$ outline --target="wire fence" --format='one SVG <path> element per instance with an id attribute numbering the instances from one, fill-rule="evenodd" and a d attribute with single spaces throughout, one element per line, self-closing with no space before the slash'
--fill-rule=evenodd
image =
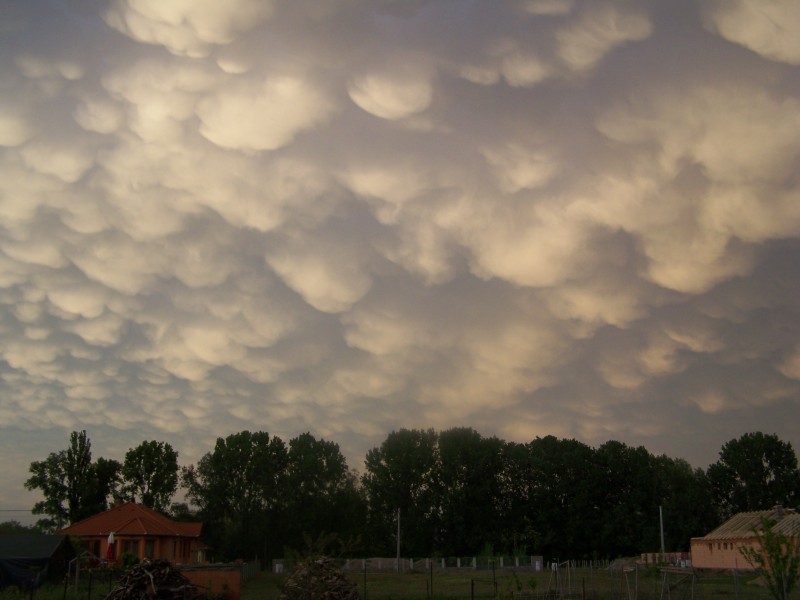
<path id="1" fill-rule="evenodd" d="M 398 598 L 444 600 L 543 600 L 547 599 L 582 600 L 693 600 L 728 598 L 736 600 L 766 600 L 772 597 L 756 571 L 715 571 L 694 569 L 690 566 L 657 565 L 636 560 L 543 562 L 540 569 L 536 569 L 536 559 L 515 560 L 472 557 L 460 558 L 452 557 L 443 559 L 401 559 L 398 564 L 397 558 L 341 559 L 340 566 L 358 586 L 362 600 L 386 600 Z M 288 573 L 292 564 L 287 561 L 274 561 L 272 573 Z"/>
<path id="2" fill-rule="evenodd" d="M 339 567 L 346 573 L 400 573 L 461 571 L 494 571 L 517 570 L 542 572 L 550 570 L 555 561 L 546 561 L 541 555 L 522 555 L 518 556 L 499 556 L 495 557 L 479 556 L 454 557 L 416 558 L 381 557 L 359 558 L 338 558 Z M 607 560 L 582 560 L 578 561 L 568 561 L 572 568 L 592 568 L 597 569 L 608 568 L 612 563 Z M 295 564 L 295 559 L 273 559 L 272 564 L 272 571 L 278 574 L 288 572 Z"/>

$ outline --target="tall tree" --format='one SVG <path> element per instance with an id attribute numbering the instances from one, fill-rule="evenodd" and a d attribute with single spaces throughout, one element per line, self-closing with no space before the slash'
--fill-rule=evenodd
<path id="1" fill-rule="evenodd" d="M 682 550 L 690 547 L 690 538 L 702 535 L 714 528 L 717 524 L 716 512 L 712 503 L 708 479 L 703 469 L 693 469 L 684 459 L 674 459 L 662 455 L 653 459 L 654 477 L 654 498 L 659 505 L 663 516 L 665 547 L 666 552 Z M 655 551 L 654 546 L 642 550 Z"/>
<path id="2" fill-rule="evenodd" d="M 368 529 L 374 552 L 393 553 L 396 541 L 397 514 L 399 509 L 401 524 L 401 551 L 409 555 L 428 555 L 436 549 L 432 545 L 435 528 L 434 500 L 435 470 L 437 459 L 437 434 L 432 430 L 414 430 L 402 429 L 390 433 L 381 446 L 370 450 L 367 455 L 362 483 L 367 495 L 369 506 Z"/>
<path id="3" fill-rule="evenodd" d="M 153 441 L 144 441 L 135 448 L 127 450 L 121 472 L 124 482 L 122 486 L 122 492 L 139 501 L 143 505 L 163 513 L 168 512 L 171 500 L 178 487 L 178 454 L 169 443 Z"/>
<path id="4" fill-rule="evenodd" d="M 196 466 L 192 465 L 182 470 L 182 479 L 189 498 L 200 510 L 204 520 L 208 525 L 213 544 L 222 557 L 248 559 L 266 553 L 272 558 L 282 552 L 284 539 L 281 524 L 282 499 L 288 456 L 286 445 L 279 437 L 270 437 L 267 432 L 242 431 L 217 440 L 213 451 L 203 456 Z"/>
<path id="5" fill-rule="evenodd" d="M 660 547 L 659 508 L 661 501 L 657 484 L 655 457 L 642 446 L 633 447 L 617 441 L 608 441 L 597 449 L 597 460 L 603 475 L 605 491 L 601 506 L 602 512 L 602 540 L 604 549 L 612 556 L 628 556 L 646 549 L 657 551 Z"/>
<path id="6" fill-rule="evenodd" d="M 738 512 L 768 509 L 777 504 L 794 507 L 800 502 L 800 474 L 797 457 L 791 444 L 780 440 L 777 435 L 755 432 L 743 434 L 740 438 L 731 440 L 722 446 L 719 460 L 708 468 L 707 473 L 711 487 L 712 497 L 719 510 L 719 519 L 726 519 Z"/>
<path id="7" fill-rule="evenodd" d="M 502 469 L 499 475 L 501 490 L 498 509 L 501 517 L 499 526 L 500 532 L 499 548 L 513 555 L 533 554 L 535 549 L 535 537 L 533 501 L 536 484 L 530 449 L 526 443 L 505 442 L 503 447 Z"/>
<path id="8" fill-rule="evenodd" d="M 455 428 L 439 433 L 439 462 L 436 474 L 439 516 L 437 541 L 438 549 L 448 555 L 470 555 L 479 553 L 486 545 L 501 550 L 498 546 L 502 543 L 500 520 L 502 458 L 503 443 L 497 437 L 485 438 L 472 428 Z"/>
<path id="9" fill-rule="evenodd" d="M 323 533 L 334 534 L 342 541 L 347 541 L 361 533 L 366 515 L 366 503 L 358 487 L 356 475 L 348 468 L 347 462 L 336 443 L 316 438 L 309 433 L 304 433 L 289 442 L 285 492 L 283 496 L 286 506 L 286 521 L 289 525 L 287 536 L 288 543 L 297 547 L 305 535 L 316 538 Z"/>
<path id="10" fill-rule="evenodd" d="M 66 481 L 66 491 L 69 510 L 69 519 L 72 524 L 84 516 L 85 500 L 89 498 L 95 499 L 97 493 L 94 469 L 92 463 L 91 443 L 85 430 L 79 433 L 72 431 L 70 438 L 70 444 L 66 451 L 64 466 L 64 473 Z"/>
<path id="11" fill-rule="evenodd" d="M 64 471 L 65 451 L 50 453 L 44 460 L 32 462 L 29 467 L 30 477 L 24 484 L 27 490 L 38 490 L 43 494 L 43 499 L 35 503 L 32 510 L 32 514 L 45 515 L 48 518 L 40 519 L 38 523 L 42 528 L 49 531 L 59 529 L 65 526 L 69 520 L 69 511 L 66 505 L 67 495 Z"/>
<path id="12" fill-rule="evenodd" d="M 107 509 L 109 505 L 109 500 L 118 494 L 118 488 L 121 482 L 121 474 L 122 464 L 117 460 L 100 457 L 92 465 L 95 482 L 94 493 L 86 496 L 85 505 L 89 514 L 96 514 Z"/>
<path id="13" fill-rule="evenodd" d="M 25 483 L 25 487 L 30 490 L 41 490 L 45 500 L 35 503 L 33 510 L 34 514 L 42 514 L 50 517 L 40 523 L 47 528 L 59 528 L 105 510 L 108 497 L 112 493 L 118 477 L 119 462 L 100 458 L 96 464 L 92 462 L 91 443 L 85 430 L 80 432 L 72 431 L 68 449 L 50 453 L 45 460 L 32 462 L 28 470 L 32 475 Z"/>
<path id="14" fill-rule="evenodd" d="M 594 480 L 598 475 L 595 451 L 587 445 L 574 439 L 558 439 L 552 436 L 537 438 L 528 444 L 531 485 L 530 520 L 533 526 L 534 536 L 531 544 L 535 552 L 540 552 L 549 560 L 561 558 L 591 556 L 591 552 L 599 547 L 597 518 L 601 510 L 600 504 L 604 488 Z"/>

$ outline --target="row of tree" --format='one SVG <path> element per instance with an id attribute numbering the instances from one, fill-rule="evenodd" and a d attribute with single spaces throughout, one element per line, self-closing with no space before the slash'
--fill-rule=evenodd
<path id="1" fill-rule="evenodd" d="M 688 463 L 613 440 L 595 448 L 575 440 L 548 436 L 523 444 L 484 436 L 470 428 L 456 428 L 444 431 L 404 429 L 390 433 L 383 443 L 368 452 L 362 476 L 350 469 L 337 444 L 303 434 L 286 443 L 269 433 L 243 431 L 217 440 L 214 448 L 196 463 L 179 469 L 176 452 L 167 443 L 148 441 L 127 452 L 123 463 L 101 458 L 92 462 L 90 441 L 85 431 L 72 433 L 69 447 L 31 464 L 26 488 L 40 490 L 45 498 L 32 510 L 49 518 L 42 523 L 54 528 L 104 510 L 113 496 L 134 500 L 177 518 L 203 519 L 207 538 L 220 558 L 249 558 L 253 556 L 279 556 L 326 532 L 344 540 L 360 540 L 348 546 L 358 554 L 394 555 L 399 518 L 402 553 L 407 556 L 468 556 L 487 553 L 543 554 L 549 558 L 612 557 L 660 549 L 660 513 L 667 550 L 687 549 L 690 537 L 703 534 L 736 512 L 768 508 L 779 503 L 796 508 L 800 499 L 800 472 L 794 448 L 774 435 L 752 432 L 723 445 L 718 461 L 705 470 L 692 468 Z M 190 503 L 169 505 L 181 482 Z"/>

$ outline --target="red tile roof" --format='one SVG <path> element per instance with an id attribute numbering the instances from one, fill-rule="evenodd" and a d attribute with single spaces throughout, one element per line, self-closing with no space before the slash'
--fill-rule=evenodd
<path id="1" fill-rule="evenodd" d="M 112 532 L 117 536 L 139 536 L 143 535 L 158 536 L 199 538 L 202 530 L 202 523 L 196 522 L 181 522 L 175 521 L 153 510 L 138 504 L 129 502 L 92 516 L 71 525 L 58 533 L 79 536 L 107 536 Z"/>

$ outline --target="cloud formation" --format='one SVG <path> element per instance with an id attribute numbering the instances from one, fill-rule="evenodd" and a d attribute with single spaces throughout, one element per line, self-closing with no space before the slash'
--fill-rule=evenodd
<path id="1" fill-rule="evenodd" d="M 28 463 L 64 446 L 70 429 L 87 429 L 98 455 L 118 458 L 145 438 L 169 441 L 189 463 L 211 448 L 216 437 L 244 429 L 264 429 L 287 440 L 305 431 L 339 442 L 354 466 L 394 428 L 468 426 L 515 441 L 553 433 L 597 444 L 614 438 L 706 466 L 725 441 L 758 428 L 800 445 L 797 413 L 800 390 L 800 271 L 800 132 L 798 10 L 792 0 L 659 3 L 564 0 L 509 0 L 493 3 L 387 0 L 184 2 L 67 0 L 15 4 L 3 9 L 0 74 L 0 446 L 16 465 L 0 474 L 0 505 L 32 505 L 21 489 Z"/>

